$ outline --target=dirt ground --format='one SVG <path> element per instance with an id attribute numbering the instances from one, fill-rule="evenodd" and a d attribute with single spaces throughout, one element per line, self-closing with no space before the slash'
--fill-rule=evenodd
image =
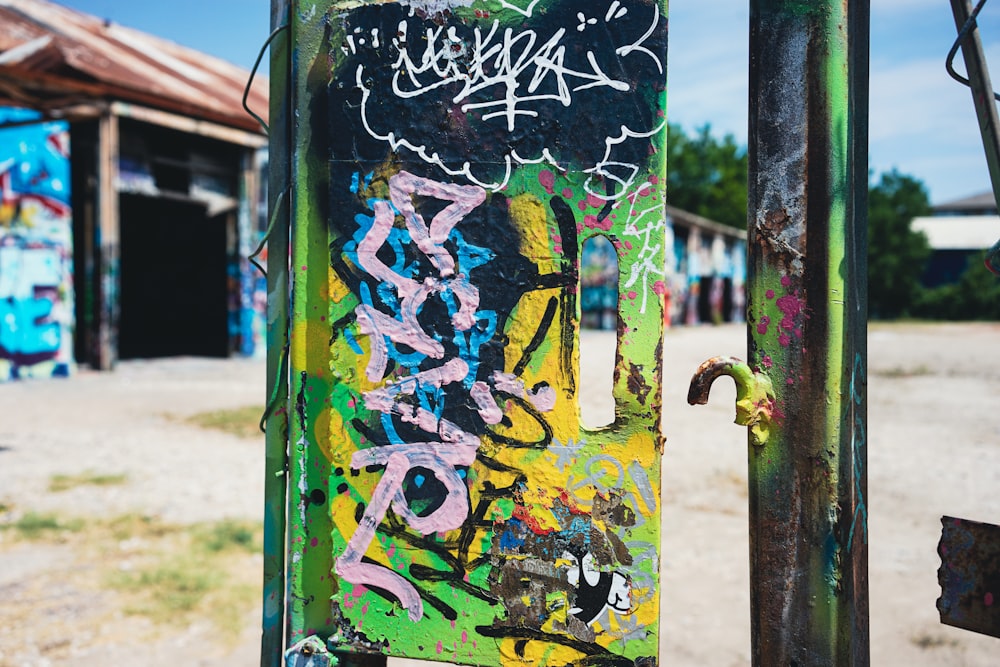
<path id="1" fill-rule="evenodd" d="M 0 385 L 0 523 L 12 525 L 30 513 L 99 523 L 122 515 L 151 515 L 171 524 L 200 524 L 228 518 L 257 520 L 262 508 L 263 442 L 189 425 L 183 418 L 203 411 L 263 404 L 265 370 L 261 361 L 176 359 L 123 363 L 113 374 L 82 372 L 67 381 L 39 381 Z M 935 603 L 938 594 L 936 549 L 942 513 L 1000 524 L 1000 365 L 995 363 L 1000 324 L 912 325 L 874 325 L 869 337 L 869 523 L 872 664 L 879 665 L 996 665 L 998 640 L 939 625 Z M 671 329 L 666 342 L 664 497 L 662 665 L 749 665 L 746 457 L 746 430 L 733 424 L 735 391 L 729 381 L 718 382 L 708 406 L 690 407 L 685 402 L 687 384 L 698 363 L 720 354 L 746 355 L 743 326 Z M 131 601 L 99 575 L 110 563 L 127 570 L 122 554 L 135 547 L 135 539 L 85 546 L 67 536 L 26 540 L 0 529 L 0 667 L 143 665 L 257 664 L 258 613 L 248 602 L 237 624 L 224 632 L 207 620 L 158 624 L 130 610 Z M 600 422 L 609 405 L 599 375 L 608 375 L 614 340 L 610 333 L 584 333 L 584 387 L 599 388 L 583 402 L 588 421 Z M 117 483 L 79 485 L 53 492 L 55 475 L 115 474 Z"/>

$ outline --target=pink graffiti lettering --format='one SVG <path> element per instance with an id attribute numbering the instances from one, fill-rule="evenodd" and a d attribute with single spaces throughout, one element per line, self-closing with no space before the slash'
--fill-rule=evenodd
<path id="1" fill-rule="evenodd" d="M 412 239 L 423 253 L 427 255 L 443 278 L 454 274 L 454 260 L 443 246 L 454 226 L 472 210 L 485 201 L 485 190 L 476 186 L 463 186 L 441 183 L 417 177 L 407 172 L 402 172 L 390 179 L 390 194 L 393 204 L 403 216 Z M 416 212 L 412 199 L 413 194 L 454 202 L 435 215 L 429 228 L 420 214 Z"/>
<path id="2" fill-rule="evenodd" d="M 426 388 L 436 389 L 465 382 L 470 372 L 469 363 L 458 357 L 445 360 L 440 366 L 391 381 L 363 395 L 366 409 L 395 417 L 429 435 L 426 441 L 375 446 L 353 453 L 350 466 L 357 471 L 373 465 L 386 466 L 356 530 L 335 562 L 335 573 L 352 584 L 376 586 L 396 596 L 414 623 L 422 618 L 423 606 L 418 591 L 406 578 L 386 566 L 362 562 L 389 507 L 412 529 L 424 535 L 458 529 L 469 516 L 469 502 L 466 484 L 456 467 L 473 465 L 480 442 L 478 437 L 409 398 Z M 388 360 L 387 340 L 404 344 L 432 359 L 444 359 L 444 346 L 421 329 L 417 316 L 426 300 L 434 293 L 449 293 L 458 302 L 451 319 L 457 331 L 467 331 L 476 324 L 480 292 L 463 274 L 456 274 L 456 260 L 444 246 L 454 226 L 485 199 L 485 191 L 480 187 L 443 184 L 401 172 L 389 179 L 391 203 L 375 201 L 373 226 L 358 244 L 358 262 L 369 274 L 394 287 L 400 300 L 398 319 L 362 303 L 355 310 L 359 330 L 370 338 L 371 350 L 366 376 L 373 382 L 382 380 Z M 376 256 L 387 242 L 398 211 L 405 221 L 413 245 L 429 259 L 440 275 L 418 282 L 397 273 Z M 435 510 L 423 517 L 410 510 L 403 487 L 408 474 L 416 467 L 430 472 L 445 490 L 444 497 Z M 491 378 L 496 391 L 530 400 L 540 411 L 552 410 L 557 394 L 547 385 L 531 392 L 513 375 L 497 372 Z M 504 415 L 487 381 L 475 381 L 469 386 L 469 397 L 481 419 L 488 424 L 500 423 Z M 435 215 L 429 226 L 416 210 L 412 196 L 433 197 L 453 202 Z"/>
<path id="3" fill-rule="evenodd" d="M 390 179 L 390 195 L 393 202 L 377 201 L 374 205 L 374 221 L 371 228 L 358 245 L 358 258 L 362 268 L 374 277 L 393 286 L 400 298 L 401 320 L 397 320 L 367 305 L 359 306 L 356 313 L 360 330 L 371 338 L 372 352 L 365 374 L 372 382 L 381 379 L 384 374 L 388 356 L 385 337 L 436 359 L 443 356 L 443 345 L 423 333 L 417 321 L 417 314 L 430 294 L 446 289 L 440 280 L 427 278 L 421 283 L 398 274 L 377 257 L 378 251 L 384 246 L 395 221 L 394 207 L 404 219 L 413 242 L 430 259 L 442 278 L 454 276 L 454 260 L 443 245 L 456 224 L 466 215 L 485 200 L 485 191 L 480 187 L 443 184 L 401 172 Z M 479 291 L 461 275 L 446 285 L 458 300 L 460 305 L 452 320 L 459 331 L 466 331 L 475 325 L 475 313 L 479 304 Z M 414 194 L 453 202 L 435 215 L 429 226 L 415 209 L 412 200 Z"/>

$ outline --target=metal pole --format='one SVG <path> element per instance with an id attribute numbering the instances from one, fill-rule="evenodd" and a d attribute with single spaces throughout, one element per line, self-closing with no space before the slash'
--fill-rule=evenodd
<path id="1" fill-rule="evenodd" d="M 961 42 L 961 48 L 968 75 L 968 84 L 971 90 L 981 134 L 995 201 L 1000 205 L 1000 118 L 997 111 L 996 101 L 977 26 L 973 23 L 971 28 Z M 972 15 L 973 9 L 969 0 L 950 0 L 957 29 L 961 32 Z M 1000 275 L 1000 240 L 987 252 L 986 265 L 993 273 Z"/>
<path id="2" fill-rule="evenodd" d="M 267 271 L 267 404 L 265 474 L 264 565 L 261 667 L 277 667 L 283 663 L 284 640 L 287 464 L 288 402 L 287 358 L 289 315 L 289 213 L 286 192 L 290 182 L 289 123 L 290 39 L 286 29 L 274 39 L 270 47 L 269 176 L 268 189 L 269 212 L 275 223 L 268 240 Z M 288 24 L 289 0 L 271 0 L 271 30 Z"/>
<path id="3" fill-rule="evenodd" d="M 961 43 L 962 54 L 965 62 L 970 86 L 981 132 L 990 176 L 995 198 L 1000 194 L 1000 124 L 993 89 L 977 27 L 974 25 Z M 961 31 L 973 10 L 970 0 L 950 0 L 957 30 Z"/>
<path id="4" fill-rule="evenodd" d="M 866 262 L 868 1 L 751 0 L 750 16 L 749 231 L 748 312 L 750 367 L 768 376 L 774 389 L 769 438 L 763 445 L 751 444 L 749 452 L 752 652 L 754 665 L 867 665 L 869 661 L 867 570 L 866 453 Z"/>

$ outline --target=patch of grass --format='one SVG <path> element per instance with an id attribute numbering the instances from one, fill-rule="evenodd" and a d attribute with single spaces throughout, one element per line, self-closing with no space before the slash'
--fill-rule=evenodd
<path id="1" fill-rule="evenodd" d="M 15 531 L 20 538 L 30 540 L 36 540 L 66 533 L 73 533 L 81 531 L 85 525 L 81 519 L 62 519 L 53 514 L 45 514 L 33 512 L 29 512 L 9 524 L 4 524 L 1 528 Z"/>
<path id="2" fill-rule="evenodd" d="M 956 640 L 928 632 L 923 632 L 910 638 L 910 642 L 923 650 L 928 650 L 949 646 L 956 646 L 958 642 Z"/>
<path id="3" fill-rule="evenodd" d="M 217 410 L 199 413 L 186 418 L 187 423 L 203 428 L 218 430 L 243 438 L 264 438 L 258 426 L 265 409 L 261 406 L 248 406 L 240 408 Z"/>
<path id="4" fill-rule="evenodd" d="M 74 475 L 67 475 L 61 474 L 53 475 L 50 479 L 48 489 L 51 492 L 60 492 L 82 486 L 108 486 L 124 484 L 127 480 L 127 475 L 123 474 L 102 474 L 91 471 L 87 471 L 82 473 Z"/>
<path id="5" fill-rule="evenodd" d="M 203 563 L 190 557 L 175 560 L 161 559 L 136 571 L 120 572 L 113 576 L 110 583 L 120 590 L 135 594 L 135 598 L 127 608 L 127 612 L 145 616 L 158 623 L 185 622 L 187 614 L 194 611 L 214 586 L 212 571 Z"/>
<path id="6" fill-rule="evenodd" d="M 258 552 L 261 548 L 259 537 L 259 524 L 254 522 L 231 519 L 224 519 L 217 522 L 198 526 L 194 531 L 194 538 L 198 547 L 209 552 L 215 553 L 230 550 L 237 550 L 252 553 Z"/>
<path id="7" fill-rule="evenodd" d="M 211 605 L 207 613 L 212 620 L 216 628 L 232 639 L 237 638 L 245 624 L 246 613 L 260 604 L 260 589 L 258 581 L 238 583 L 230 579 L 225 586 L 216 591 L 211 598 Z"/>
<path id="8" fill-rule="evenodd" d="M 105 521 L 102 528 L 109 533 L 109 537 L 117 542 L 129 539 L 148 540 L 155 540 L 185 530 L 181 527 L 164 523 L 158 518 L 146 515 L 132 514 L 126 514 Z"/>
<path id="9" fill-rule="evenodd" d="M 897 366 L 887 369 L 873 370 L 872 374 L 879 377 L 894 379 L 899 379 L 932 375 L 934 374 L 933 370 L 924 364 L 911 368 L 905 368 Z"/>
<path id="10" fill-rule="evenodd" d="M 142 616 L 157 625 L 186 626 L 201 619 L 209 619 L 222 637 L 235 641 L 245 626 L 247 617 L 258 603 L 262 561 L 259 554 L 263 530 L 260 522 L 231 519 L 187 525 L 172 524 L 155 517 L 131 514 L 110 518 L 74 519 L 53 514 L 29 513 L 21 515 L 19 511 L 0 523 L 6 544 L 21 541 L 56 543 L 70 547 L 81 569 L 92 573 L 92 587 L 115 592 L 118 608 L 128 614 Z"/>
<path id="11" fill-rule="evenodd" d="M 262 532 L 261 523 L 228 519 L 186 527 L 173 526 L 144 518 L 128 517 L 117 520 L 112 529 L 116 534 L 129 533 L 129 544 L 140 545 L 133 550 L 133 560 L 125 570 L 120 567 L 109 575 L 108 583 L 125 597 L 127 613 L 141 615 L 159 624 L 185 625 L 200 617 L 211 618 L 219 631 L 235 637 L 243 626 L 243 618 L 254 606 L 258 595 L 259 561 L 253 557 L 258 553 Z"/>

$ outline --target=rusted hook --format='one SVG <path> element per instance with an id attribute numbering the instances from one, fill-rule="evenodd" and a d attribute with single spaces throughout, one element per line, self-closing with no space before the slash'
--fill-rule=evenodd
<path id="1" fill-rule="evenodd" d="M 771 381 L 765 374 L 755 372 L 743 361 L 735 357 L 715 357 L 703 363 L 698 369 L 692 379 L 688 394 L 688 404 L 707 404 L 712 383 L 722 375 L 728 375 L 734 379 L 737 391 L 735 424 L 750 426 L 751 441 L 754 445 L 763 446 L 768 439 L 775 397 Z"/>

